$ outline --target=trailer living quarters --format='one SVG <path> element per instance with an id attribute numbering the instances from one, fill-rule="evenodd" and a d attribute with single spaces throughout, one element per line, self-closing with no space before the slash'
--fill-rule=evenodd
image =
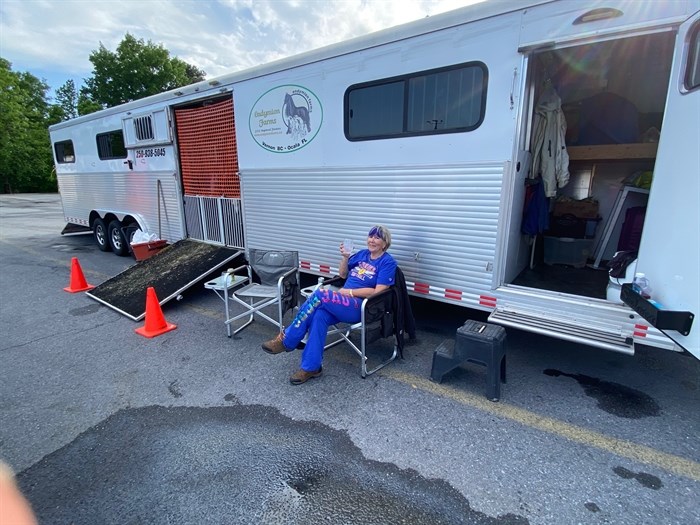
<path id="1" fill-rule="evenodd" d="M 636 343 L 700 355 L 698 323 L 692 324 L 699 303 L 700 85 L 700 1 L 640 2 L 636 0 L 554 1 L 489 1 L 265 65 L 174 90 L 55 125 L 50 129 L 66 221 L 91 227 L 101 248 L 124 253 L 124 226 L 136 225 L 171 241 L 186 237 L 233 247 L 268 247 L 299 250 L 302 270 L 319 275 L 337 272 L 337 242 L 349 235 L 361 240 L 369 224 L 386 223 L 394 233 L 392 252 L 405 272 L 411 294 L 491 312 L 492 322 L 631 354 Z M 569 177 L 559 170 L 559 182 L 545 178 L 550 196 L 567 196 L 577 206 L 588 196 L 598 200 L 594 215 L 584 217 L 584 234 L 522 231 L 535 164 L 545 173 L 557 168 L 532 154 L 556 143 L 556 132 L 536 147 L 538 118 L 543 97 L 561 101 Z M 637 236 L 635 268 L 650 278 L 655 304 L 609 281 L 604 265 L 630 236 Z M 621 234 L 625 218 L 637 223 L 632 233 Z M 545 199 L 544 218 L 553 199 Z"/>

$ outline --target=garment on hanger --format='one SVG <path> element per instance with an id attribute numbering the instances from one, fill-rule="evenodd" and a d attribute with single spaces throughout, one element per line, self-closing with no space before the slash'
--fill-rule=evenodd
<path id="1" fill-rule="evenodd" d="M 531 151 L 532 151 L 532 165 L 531 178 L 542 177 L 546 197 L 556 197 L 557 189 L 565 186 L 569 180 L 569 173 L 568 169 L 569 159 L 565 144 L 566 122 L 561 106 L 561 100 L 551 83 L 547 82 L 536 106 L 533 127 Z"/>

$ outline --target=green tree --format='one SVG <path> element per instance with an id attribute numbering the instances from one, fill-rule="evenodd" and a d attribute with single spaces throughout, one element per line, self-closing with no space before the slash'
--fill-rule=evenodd
<path id="1" fill-rule="evenodd" d="M 77 107 L 77 111 L 80 116 L 95 112 L 103 109 L 101 105 L 93 100 L 85 93 L 83 88 L 80 93 L 78 97 Z"/>
<path id="2" fill-rule="evenodd" d="M 73 80 L 69 79 L 60 87 L 56 90 L 56 94 L 55 96 L 57 104 L 56 104 L 62 111 L 62 116 L 61 120 L 66 120 L 78 117 L 78 94 Z"/>
<path id="3" fill-rule="evenodd" d="M 110 107 L 203 80 L 206 73 L 176 57 L 171 57 L 169 52 L 161 45 L 139 39 L 127 33 L 115 52 L 109 51 L 101 42 L 99 49 L 92 52 L 89 58 L 93 66 L 93 75 L 86 80 L 80 94 L 103 107 Z"/>
<path id="4" fill-rule="evenodd" d="M 52 157 L 47 126 L 49 119 L 49 106 L 46 95 L 49 88 L 45 82 L 28 73 L 14 72 L 9 61 L 0 57 L 0 181 L 2 191 L 31 192 L 56 191 L 56 183 L 52 175 Z"/>

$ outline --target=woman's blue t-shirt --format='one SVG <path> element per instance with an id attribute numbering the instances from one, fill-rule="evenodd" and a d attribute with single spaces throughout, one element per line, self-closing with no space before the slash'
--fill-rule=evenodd
<path id="1" fill-rule="evenodd" d="M 348 263 L 349 274 L 343 287 L 347 289 L 370 288 L 374 288 L 378 285 L 383 285 L 390 286 L 394 284 L 395 275 L 397 264 L 393 257 L 389 253 L 385 253 L 377 259 L 372 260 L 368 249 L 363 249 L 354 254 L 349 258 Z"/>

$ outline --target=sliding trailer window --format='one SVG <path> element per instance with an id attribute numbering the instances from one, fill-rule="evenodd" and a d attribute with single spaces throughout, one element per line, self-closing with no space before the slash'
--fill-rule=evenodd
<path id="1" fill-rule="evenodd" d="M 688 51 L 688 58 L 686 68 L 684 86 L 686 90 L 691 91 L 700 87 L 700 22 L 697 22 L 690 32 L 689 46 Z"/>
<path id="2" fill-rule="evenodd" d="M 471 62 L 453 66 L 419 72 L 350 86 L 344 95 L 344 126 L 346 138 L 351 141 L 380 139 L 433 134 L 467 132 L 478 128 L 483 120 L 485 112 L 488 74 L 487 66 L 481 62 Z"/>
<path id="3" fill-rule="evenodd" d="M 75 163 L 75 155 L 73 143 L 71 140 L 67 140 L 54 143 L 54 147 L 55 155 L 57 163 L 61 164 L 66 163 Z"/>
<path id="4" fill-rule="evenodd" d="M 122 130 L 116 130 L 105 133 L 99 134 L 96 137 L 98 155 L 100 160 L 119 159 L 127 158 L 127 151 L 125 147 L 123 134 Z"/>

